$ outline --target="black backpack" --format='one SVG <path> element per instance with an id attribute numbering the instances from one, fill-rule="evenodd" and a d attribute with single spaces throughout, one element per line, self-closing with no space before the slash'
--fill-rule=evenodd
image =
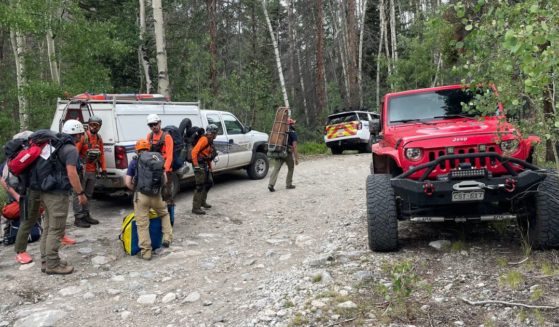
<path id="1" fill-rule="evenodd" d="M 160 194 L 163 184 L 163 178 L 165 161 L 160 152 L 142 152 L 137 159 L 137 167 L 135 179 L 135 183 L 136 191 L 149 196 L 152 196 Z"/>
<path id="2" fill-rule="evenodd" d="M 205 130 L 200 127 L 194 126 L 192 127 L 186 131 L 184 138 L 185 138 L 185 142 L 186 156 L 185 160 L 190 163 L 192 163 L 192 150 L 196 145 L 201 136 L 205 134 Z"/>
<path id="3" fill-rule="evenodd" d="M 170 135 L 173 141 L 173 153 L 172 164 L 171 166 L 173 171 L 180 169 L 183 165 L 180 154 L 183 147 L 184 147 L 183 138 L 178 127 L 171 125 L 169 125 L 163 128 L 162 127 L 163 134 L 159 140 L 156 144 L 152 144 L 153 138 L 153 133 L 150 134 L 149 142 L 151 145 L 150 151 L 160 153 L 165 143 L 166 134 Z"/>
<path id="4" fill-rule="evenodd" d="M 31 135 L 29 139 L 32 142 L 49 143 L 42 151 L 48 151 L 46 160 L 43 156 L 39 156 L 33 165 L 30 170 L 29 185 L 31 189 L 45 192 L 54 191 L 65 192 L 71 190 L 71 186 L 66 172 L 66 168 L 58 156 L 58 151 L 65 145 L 69 144 L 73 145 L 75 144 L 72 136 L 60 133 L 57 134 L 49 130 L 39 130 Z"/>

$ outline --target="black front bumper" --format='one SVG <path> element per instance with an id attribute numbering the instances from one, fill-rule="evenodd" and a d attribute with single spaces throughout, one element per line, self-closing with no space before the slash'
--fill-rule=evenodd
<path id="1" fill-rule="evenodd" d="M 326 142 L 327 147 L 331 148 L 334 147 L 348 148 L 347 149 L 353 148 L 357 149 L 364 144 L 366 144 L 369 142 L 358 138 L 349 138 L 351 139 L 346 139 L 334 141 L 330 141 Z"/>
<path id="2" fill-rule="evenodd" d="M 503 157 L 496 153 L 477 153 L 441 156 L 438 159 L 414 168 L 392 179 L 391 184 L 397 197 L 410 207 L 421 208 L 429 208 L 453 205 L 467 209 L 481 203 L 497 203 L 514 199 L 527 191 L 535 191 L 538 184 L 547 177 L 545 171 L 529 163 L 515 158 Z M 459 177 L 448 175 L 440 176 L 435 180 L 427 179 L 431 171 L 446 160 L 458 160 L 465 161 L 470 159 L 488 157 L 501 163 L 508 173 L 500 176 L 494 177 L 486 171 L 484 175 L 477 178 Z M 409 176 L 422 170 L 426 172 L 417 180 L 410 179 Z M 524 168 L 522 172 L 516 172 L 512 165 Z"/>

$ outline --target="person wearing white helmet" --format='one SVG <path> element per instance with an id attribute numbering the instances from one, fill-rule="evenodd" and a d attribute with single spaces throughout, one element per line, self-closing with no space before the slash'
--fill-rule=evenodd
<path id="1" fill-rule="evenodd" d="M 172 197 L 172 186 L 173 174 L 172 167 L 174 144 L 172 136 L 168 133 L 162 130 L 161 121 L 160 117 L 156 114 L 151 114 L 147 116 L 147 122 L 148 126 L 151 130 L 151 132 L 147 134 L 146 138 L 150 144 L 150 152 L 160 152 L 165 161 L 164 167 L 167 178 L 167 182 L 163 190 L 163 200 L 172 205 L 174 200 Z"/>
<path id="2" fill-rule="evenodd" d="M 81 205 L 87 204 L 87 198 L 81 185 L 78 173 L 79 157 L 75 144 L 85 132 L 82 123 L 76 120 L 67 120 L 62 127 L 62 133 L 57 135 L 55 146 L 48 144 L 31 171 L 30 182 L 30 188 L 39 191 L 41 201 L 44 205 L 46 212 L 40 246 L 42 263 L 41 270 L 48 274 L 70 274 L 75 269 L 65 261 L 60 259 L 59 253 L 60 241 L 65 232 L 66 221 L 68 213 L 69 201 L 69 193 L 73 190 L 78 196 L 78 200 Z"/>

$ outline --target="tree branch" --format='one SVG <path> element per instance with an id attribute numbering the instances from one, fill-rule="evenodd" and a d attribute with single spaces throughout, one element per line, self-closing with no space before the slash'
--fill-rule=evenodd
<path id="1" fill-rule="evenodd" d="M 554 306 L 544 305 L 533 305 L 520 303 L 503 301 L 499 300 L 493 300 L 475 301 L 471 301 L 465 298 L 461 298 L 463 301 L 471 305 L 475 305 L 496 304 L 501 304 L 509 306 L 516 306 L 535 309 L 554 310 L 558 308 L 559 307 Z"/>

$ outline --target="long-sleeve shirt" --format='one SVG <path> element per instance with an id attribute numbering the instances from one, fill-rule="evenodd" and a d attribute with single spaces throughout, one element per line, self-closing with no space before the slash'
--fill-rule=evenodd
<path id="1" fill-rule="evenodd" d="M 85 163 L 85 168 L 86 172 L 97 172 L 97 167 L 98 163 L 102 171 L 106 171 L 106 164 L 104 152 L 104 145 L 101 137 L 97 134 L 93 134 L 89 131 L 87 131 L 76 144 L 76 148 L 80 156 L 81 161 Z M 91 149 L 99 150 L 100 154 L 97 162 L 88 162 L 87 157 L 87 152 Z"/>
<path id="2" fill-rule="evenodd" d="M 200 138 L 192 150 L 192 163 L 194 167 L 199 166 L 199 157 L 202 157 L 206 162 L 209 168 L 211 162 L 210 158 L 212 154 L 213 148 L 210 146 L 208 138 L 204 135 L 200 137 Z"/>
<path id="3" fill-rule="evenodd" d="M 160 152 L 165 160 L 164 168 L 166 172 L 171 172 L 172 170 L 173 150 L 174 152 L 173 143 L 173 139 L 169 133 L 165 133 L 165 136 L 163 144 L 160 150 Z M 152 132 L 148 133 L 146 138 L 152 146 L 152 150 L 154 145 L 158 144 L 161 137 L 164 133 L 161 129 L 158 133 L 153 133 L 153 139 L 151 139 Z"/>

